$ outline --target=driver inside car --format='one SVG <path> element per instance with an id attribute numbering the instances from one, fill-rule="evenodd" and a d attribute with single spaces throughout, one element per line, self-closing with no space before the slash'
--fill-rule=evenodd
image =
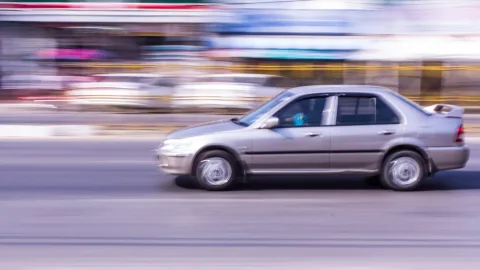
<path id="1" fill-rule="evenodd" d="M 289 107 L 285 113 L 282 121 L 282 125 L 287 126 L 304 126 L 308 125 L 308 117 L 307 113 L 309 110 L 309 104 L 308 100 L 303 100 L 305 101 L 301 101 L 294 104 L 291 109 Z"/>

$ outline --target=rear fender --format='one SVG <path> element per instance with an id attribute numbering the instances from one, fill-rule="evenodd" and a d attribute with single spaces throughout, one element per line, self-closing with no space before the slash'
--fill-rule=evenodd
<path id="1" fill-rule="evenodd" d="M 435 166 L 432 161 L 426 149 L 427 146 L 419 140 L 415 138 L 401 138 L 392 141 L 388 146 L 382 156 L 379 163 L 378 168 L 382 168 L 384 162 L 387 156 L 394 152 L 404 150 L 409 150 L 417 152 L 422 156 L 429 171 L 429 175 L 433 175 L 435 172 Z"/>

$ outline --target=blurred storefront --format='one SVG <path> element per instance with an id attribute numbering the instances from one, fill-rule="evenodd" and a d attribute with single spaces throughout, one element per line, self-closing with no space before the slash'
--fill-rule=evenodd
<path id="1" fill-rule="evenodd" d="M 140 63 L 146 61 L 157 61 L 174 58 L 176 61 L 197 56 L 203 50 L 202 41 L 205 34 L 205 25 L 214 21 L 211 6 L 200 0 L 165 0 L 161 1 L 144 1 L 132 3 L 118 2 L 83 2 L 57 1 L 53 2 L 39 1 L 20 1 L 0 3 L 2 27 L 2 55 L 9 63 L 28 62 L 46 69 L 50 68 L 55 71 L 75 72 L 71 69 L 76 66 L 80 67 L 89 62 L 128 63 Z M 16 68 L 13 64 L 7 70 Z"/>
<path id="2" fill-rule="evenodd" d="M 352 1 L 332 0 L 302 1 L 302 6 L 296 2 L 286 1 L 285 3 L 272 1 L 222 0 L 229 4 L 232 20 L 214 25 L 209 43 L 211 57 L 232 59 L 240 64 L 257 66 L 260 73 L 279 72 L 292 77 L 304 80 L 306 84 L 315 83 L 362 83 L 377 84 L 426 96 L 437 95 L 446 89 L 460 88 L 460 85 L 452 83 L 466 78 L 474 85 L 479 86 L 480 82 L 471 75 L 478 71 L 480 22 L 480 7 L 477 1 L 469 0 L 447 1 L 431 1 L 427 0 L 411 1 Z M 460 63 L 464 68 L 450 68 Z"/>
<path id="3" fill-rule="evenodd" d="M 477 87 L 480 83 L 473 80 L 480 76 L 480 69 L 451 69 L 452 65 L 479 66 L 480 60 L 480 5 L 474 0 L 443 1 L 423 0 L 414 1 L 398 0 L 304 0 L 300 1 L 252 0 L 175 0 L 128 2 L 71 2 L 66 0 L 50 2 L 32 1 L 0 2 L 2 28 L 1 51 L 4 71 L 39 72 L 51 74 L 58 73 L 58 66 L 64 73 L 91 72 L 109 72 L 115 66 L 115 72 L 123 69 L 148 70 L 152 67 L 162 66 L 164 71 L 180 63 L 202 66 L 211 65 L 212 61 L 222 61 L 222 68 L 215 62 L 213 66 L 228 73 L 223 65 L 246 66 L 245 70 L 234 68 L 235 71 L 270 73 L 295 78 L 305 84 L 365 83 L 382 85 L 396 89 L 414 90 L 425 95 L 436 94 L 443 88 L 459 88 L 458 82 L 468 80 Z M 202 70 L 206 73 L 215 72 L 209 67 Z M 183 64 L 178 70 L 186 75 Z"/>
<path id="4" fill-rule="evenodd" d="M 338 65 L 349 59 L 352 54 L 365 49 L 369 41 L 362 36 L 365 26 L 372 11 L 367 9 L 304 9 L 303 7 L 289 8 L 282 6 L 272 9 L 255 6 L 251 7 L 236 7 L 231 10 L 234 18 L 230 22 L 220 23 L 213 26 L 211 31 L 216 34 L 210 38 L 210 56 L 216 58 L 230 58 L 244 64 L 264 66 L 285 65 L 301 65 L 305 66 L 318 64 L 331 65 Z M 314 84 L 343 83 L 343 72 L 338 70 L 315 70 L 309 74 L 287 71 L 280 74 L 301 80 L 306 84 Z"/>

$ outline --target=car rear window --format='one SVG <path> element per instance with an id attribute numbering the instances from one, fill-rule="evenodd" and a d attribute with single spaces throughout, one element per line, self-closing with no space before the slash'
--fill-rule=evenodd
<path id="1" fill-rule="evenodd" d="M 417 103 L 395 92 L 391 91 L 389 94 L 395 97 L 400 101 L 405 104 L 413 108 L 423 114 L 428 116 L 432 115 L 432 114 L 424 110 L 422 106 L 421 106 Z"/>
<path id="2" fill-rule="evenodd" d="M 338 101 L 337 112 L 337 125 L 371 125 L 380 124 L 384 125 L 393 124 L 399 124 L 400 120 L 393 110 L 380 98 L 373 96 L 356 96 L 340 96 Z"/>

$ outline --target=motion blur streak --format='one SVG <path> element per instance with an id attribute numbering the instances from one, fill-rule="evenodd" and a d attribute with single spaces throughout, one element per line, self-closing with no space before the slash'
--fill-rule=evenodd
<path id="1" fill-rule="evenodd" d="M 0 69 L 0 100 L 11 102 L 43 101 L 49 103 L 61 103 L 63 107 L 73 110 L 88 110 L 92 107 L 113 107 L 169 109 L 177 107 L 250 108 L 255 105 L 241 101 L 233 102 L 224 99 L 267 97 L 293 85 L 324 84 L 372 84 L 384 86 L 414 97 L 476 96 L 479 83 L 479 5 L 477 1 L 466 0 L 444 1 L 408 1 L 386 0 L 373 1 L 311 0 L 234 1 L 226 0 L 156 0 L 152 1 L 95 3 L 79 1 L 27 1 L 0 2 L 0 55 L 2 62 Z M 160 99 L 172 96 L 176 97 L 193 96 L 194 100 L 171 104 Z M 267 79 L 252 80 L 236 76 L 243 73 L 253 74 Z M 156 99 L 146 101 L 147 96 Z M 216 77 L 226 75 L 228 79 Z"/>
<path id="2" fill-rule="evenodd" d="M 0 245 L 0 268 L 5 269 L 251 269 L 317 269 L 327 267 L 331 269 L 452 269 L 453 265 L 467 269 L 477 269 L 480 265 L 477 258 L 480 247 L 479 209 L 480 170 L 480 140 L 471 138 L 467 142 L 472 148 L 473 157 L 465 169 L 439 174 L 426 184 L 423 191 L 411 193 L 396 193 L 366 186 L 362 180 L 345 177 L 334 179 L 306 177 L 272 178 L 254 179 L 238 191 L 219 193 L 206 192 L 198 189 L 187 179 L 173 179 L 159 174 L 148 152 L 158 144 L 157 139 L 120 139 L 104 138 L 100 139 L 20 140 L 6 140 L 0 143 L 2 151 L 0 194 Z"/>
<path id="3" fill-rule="evenodd" d="M 20 0 L 0 3 L 0 270 L 139 269 L 312 269 L 316 270 L 463 269 L 480 269 L 480 195 L 480 140 L 474 138 L 480 131 L 480 8 L 479 1 L 321 0 L 146 0 L 130 1 Z M 465 169 L 437 174 L 420 192 L 394 193 L 369 185 L 360 179 L 345 177 L 322 179 L 318 177 L 269 177 L 253 180 L 234 192 L 203 192 L 185 178 L 174 179 L 159 172 L 153 157 L 163 135 L 175 128 L 240 115 L 287 89 L 298 86 L 339 84 L 384 86 L 417 102 L 423 107 L 443 103 L 465 107 L 464 126 L 472 155 Z"/>

